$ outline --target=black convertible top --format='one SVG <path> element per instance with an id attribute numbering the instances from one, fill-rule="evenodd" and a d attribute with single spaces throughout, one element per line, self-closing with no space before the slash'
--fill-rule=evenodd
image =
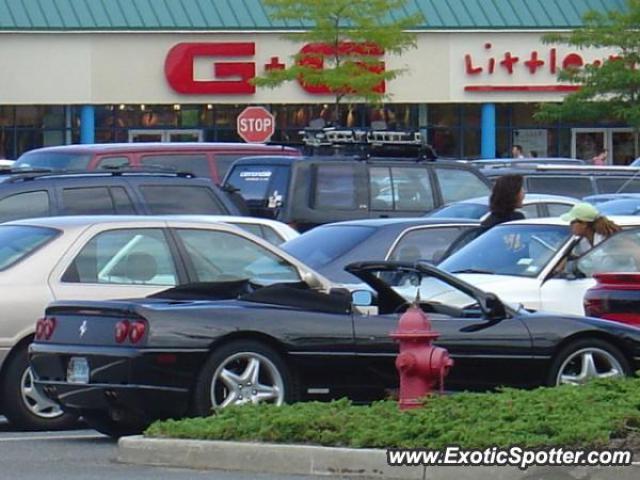
<path id="1" fill-rule="evenodd" d="M 151 298 L 171 300 L 206 300 L 215 301 L 236 299 L 242 301 L 283 306 L 326 313 L 347 314 L 351 312 L 351 295 L 347 289 L 333 289 L 329 294 L 313 290 L 305 282 L 289 283 L 281 283 L 265 286 L 253 284 L 247 280 L 239 280 L 238 281 L 195 283 L 174 287 L 146 297 Z"/>

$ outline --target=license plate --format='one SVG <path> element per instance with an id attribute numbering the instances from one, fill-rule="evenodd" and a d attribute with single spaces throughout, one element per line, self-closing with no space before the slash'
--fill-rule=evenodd
<path id="1" fill-rule="evenodd" d="M 89 365 L 87 359 L 83 357 L 72 357 L 69 361 L 67 369 L 67 382 L 77 384 L 85 384 L 89 383 Z"/>

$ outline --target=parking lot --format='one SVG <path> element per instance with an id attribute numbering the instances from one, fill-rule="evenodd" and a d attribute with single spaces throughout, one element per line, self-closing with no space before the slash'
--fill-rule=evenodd
<path id="1" fill-rule="evenodd" d="M 4 417 L 0 416 L 0 479 L 11 479 L 32 480 L 45 478 L 53 480 L 97 480 L 119 478 L 127 478 L 165 480 L 198 479 L 235 480 L 248 480 L 252 479 L 265 480 L 303 480 L 312 477 L 301 477 L 246 474 L 217 471 L 201 471 L 125 465 L 117 462 L 117 442 L 90 429 L 72 430 L 57 432 L 18 432 L 11 430 Z"/>

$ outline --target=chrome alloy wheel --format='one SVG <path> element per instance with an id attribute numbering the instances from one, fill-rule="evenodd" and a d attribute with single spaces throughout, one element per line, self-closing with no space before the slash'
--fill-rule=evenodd
<path id="1" fill-rule="evenodd" d="M 609 352 L 599 348 L 591 347 L 578 350 L 569 355 L 560 367 L 556 380 L 556 385 L 561 385 L 565 384 L 574 385 L 581 385 L 595 378 L 604 378 L 621 377 L 625 375 L 623 367 L 617 359 Z"/>
<path id="2" fill-rule="evenodd" d="M 41 393 L 35 388 L 33 376 L 32 372 L 30 368 L 26 368 L 22 376 L 21 381 L 20 388 L 22 400 L 24 404 L 31 413 L 40 418 L 45 419 L 53 419 L 62 416 L 64 412 L 61 410 L 60 406 Z"/>
<path id="3" fill-rule="evenodd" d="M 260 354 L 253 352 L 240 352 L 227 357 L 216 370 L 212 378 L 210 390 L 211 403 L 213 408 L 222 408 L 232 405 L 241 405 L 249 403 L 255 404 L 265 402 L 281 405 L 284 401 L 285 391 L 282 375 L 272 361 Z"/>

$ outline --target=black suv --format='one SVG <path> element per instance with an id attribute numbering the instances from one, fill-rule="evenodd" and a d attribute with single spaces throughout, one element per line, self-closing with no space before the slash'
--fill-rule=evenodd
<path id="1" fill-rule="evenodd" d="M 524 178 L 524 187 L 527 192 L 532 193 L 561 195 L 581 198 L 595 194 L 618 193 L 640 193 L 640 168 L 617 166 L 576 166 L 554 165 L 538 165 L 529 167 L 493 168 L 484 168 L 480 171 L 494 182 L 500 176 L 507 174 L 521 174 Z"/>
<path id="2" fill-rule="evenodd" d="M 227 193 L 207 179 L 195 178 L 189 174 L 131 172 L 69 173 L 17 173 L 3 172 L 0 176 L 0 222 L 18 219 L 59 215 L 134 214 L 148 215 L 161 214 L 221 214 L 240 215 L 239 211 Z"/>
<path id="3" fill-rule="evenodd" d="M 296 158 L 280 156 L 264 157 L 241 158 L 231 166 L 223 183 L 226 188 L 237 189 L 244 198 L 252 215 L 273 218 L 293 225 L 302 231 L 317 225 L 337 221 L 367 218 L 420 216 L 445 204 L 490 193 L 491 183 L 473 167 L 461 162 L 402 158 L 374 158 L 360 159 L 345 156 L 311 157 Z"/>

